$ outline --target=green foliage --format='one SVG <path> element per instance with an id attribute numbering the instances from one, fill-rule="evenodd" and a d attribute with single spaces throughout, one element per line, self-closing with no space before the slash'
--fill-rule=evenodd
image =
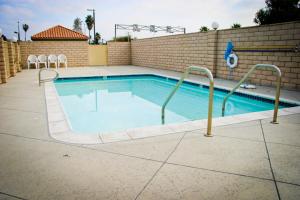
<path id="1" fill-rule="evenodd" d="M 90 32 L 94 25 L 94 19 L 91 15 L 87 15 L 85 20 L 87 27 L 89 31 L 89 42 L 91 38 Z"/>
<path id="2" fill-rule="evenodd" d="M 122 42 L 126 42 L 131 41 L 131 36 L 121 36 L 116 38 L 113 38 L 112 42 L 113 41 Z"/>
<path id="3" fill-rule="evenodd" d="M 26 33 L 28 31 L 29 27 L 29 25 L 25 24 L 23 24 L 23 29 Z"/>
<path id="4" fill-rule="evenodd" d="M 26 34 L 29 28 L 29 25 L 25 24 L 22 25 L 22 26 L 25 33 L 25 42 L 26 40 Z"/>
<path id="5" fill-rule="evenodd" d="M 89 31 L 93 28 L 94 24 L 94 19 L 91 15 L 87 15 L 89 16 L 86 16 L 85 22 L 86 22 L 87 27 Z"/>
<path id="6" fill-rule="evenodd" d="M 101 39 L 101 35 L 97 32 L 96 32 L 94 40 L 94 44 L 99 44 L 99 40 Z"/>
<path id="7" fill-rule="evenodd" d="M 208 27 L 204 26 L 203 26 L 199 29 L 201 33 L 202 32 L 206 32 L 210 29 Z"/>
<path id="8" fill-rule="evenodd" d="M 77 18 L 74 19 L 73 26 L 73 30 L 78 32 L 81 33 L 82 33 L 82 23 L 81 19 L 77 17 Z"/>
<path id="9" fill-rule="evenodd" d="M 300 5 L 299 0 L 266 0 L 265 3 L 266 3 L 266 7 L 259 10 L 256 14 L 255 19 L 254 17 L 254 22 L 260 25 L 276 23 L 277 23 L 300 20 Z"/>
<path id="10" fill-rule="evenodd" d="M 241 24 L 237 23 L 235 23 L 230 27 L 233 28 L 241 28 Z"/>

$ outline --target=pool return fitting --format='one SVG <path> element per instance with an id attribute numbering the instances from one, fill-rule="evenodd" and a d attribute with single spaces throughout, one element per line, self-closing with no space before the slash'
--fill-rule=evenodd
<path id="1" fill-rule="evenodd" d="M 39 82 L 39 86 L 41 86 L 41 83 L 49 82 L 54 81 L 59 77 L 59 73 L 54 69 L 42 68 L 44 69 L 40 69 L 39 72 L 38 76 Z M 41 79 L 41 72 L 43 71 L 54 71 L 56 74 L 54 78 Z"/>
<path id="2" fill-rule="evenodd" d="M 205 135 L 205 136 L 210 137 L 212 137 L 211 129 L 212 127 L 212 119 L 213 101 L 214 83 L 213 76 L 210 70 L 205 67 L 194 66 L 190 66 L 186 68 L 184 73 L 179 80 L 174 88 L 165 101 L 162 107 L 161 114 L 161 120 L 163 125 L 165 122 L 165 108 L 173 96 L 187 77 L 191 71 L 196 71 L 201 72 L 206 74 L 209 79 L 210 83 L 209 90 L 209 100 L 208 111 L 207 128 L 207 132 Z"/>
<path id="3" fill-rule="evenodd" d="M 280 93 L 281 81 L 281 77 L 282 75 L 280 70 L 277 66 L 269 64 L 258 64 L 254 66 L 244 75 L 244 76 L 237 84 L 225 97 L 222 104 L 222 116 L 226 115 L 225 114 L 225 109 L 226 103 L 228 99 L 240 86 L 256 69 L 261 68 L 269 68 L 277 73 L 277 74 L 276 93 L 274 105 L 273 121 L 272 119 L 271 123 L 276 124 L 278 124 L 277 117 L 278 113 L 279 101 Z"/>

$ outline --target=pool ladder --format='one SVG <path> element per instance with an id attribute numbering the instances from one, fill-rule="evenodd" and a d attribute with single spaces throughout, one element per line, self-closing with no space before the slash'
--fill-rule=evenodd
<path id="1" fill-rule="evenodd" d="M 279 103 L 280 92 L 281 82 L 281 77 L 282 75 L 280 70 L 277 66 L 269 64 L 258 64 L 254 66 L 244 75 L 244 76 L 237 84 L 225 97 L 222 104 L 222 116 L 226 115 L 225 114 L 225 109 L 226 103 L 228 99 L 239 87 L 256 69 L 261 68 L 269 68 L 276 72 L 277 74 L 276 92 L 275 97 L 274 107 L 273 120 L 272 119 L 271 123 L 278 124 L 277 119 Z"/>
<path id="2" fill-rule="evenodd" d="M 59 73 L 54 69 L 42 68 L 44 69 L 40 69 L 39 72 L 38 77 L 39 81 L 39 85 L 40 87 L 42 82 L 43 83 L 48 82 L 56 80 L 59 76 Z M 41 79 L 41 72 L 43 71 L 54 71 L 56 74 L 54 78 Z"/>
<path id="3" fill-rule="evenodd" d="M 205 136 L 210 137 L 212 136 L 211 132 L 212 124 L 212 119 L 213 101 L 214 83 L 213 76 L 210 70 L 205 67 L 194 66 L 191 66 L 187 67 L 184 73 L 179 80 L 174 88 L 165 101 L 162 107 L 161 114 L 161 120 L 163 125 L 165 122 L 165 109 L 170 100 L 173 96 L 187 77 L 191 71 L 198 71 L 206 74 L 209 79 L 210 83 L 209 90 L 210 91 L 209 94 L 208 114 L 207 127 L 207 131 L 205 135 Z"/>

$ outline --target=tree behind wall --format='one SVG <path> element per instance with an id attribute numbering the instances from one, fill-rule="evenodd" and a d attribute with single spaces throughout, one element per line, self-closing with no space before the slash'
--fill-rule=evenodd
<path id="1" fill-rule="evenodd" d="M 114 38 L 112 38 L 114 39 L 109 41 L 125 42 L 128 42 L 132 40 L 132 39 L 130 35 L 128 36 L 122 36 Z"/>
<path id="2" fill-rule="evenodd" d="M 235 23 L 230 27 L 233 28 L 241 28 L 241 24 L 237 23 Z"/>
<path id="3" fill-rule="evenodd" d="M 210 29 L 208 27 L 204 26 L 203 26 L 198 30 L 201 32 L 206 32 Z"/>
<path id="4" fill-rule="evenodd" d="M 29 25 L 25 24 L 22 25 L 24 26 L 22 26 L 25 33 L 25 42 L 26 40 L 26 34 L 29 28 Z"/>
<path id="5" fill-rule="evenodd" d="M 93 27 L 94 23 L 94 20 L 92 16 L 91 15 L 87 15 L 89 16 L 86 16 L 85 22 L 86 22 L 87 27 L 89 31 L 89 42 L 90 44 L 91 37 L 90 32 Z"/>
<path id="6" fill-rule="evenodd" d="M 82 23 L 81 19 L 77 17 L 77 18 L 74 19 L 73 26 L 73 30 L 77 32 L 82 33 Z"/>
<path id="7" fill-rule="evenodd" d="M 94 42 L 94 44 L 99 44 L 99 40 L 101 39 L 101 35 L 97 32 L 95 35 Z"/>
<path id="8" fill-rule="evenodd" d="M 266 7 L 259 10 L 256 14 L 255 19 L 254 17 L 254 22 L 260 25 L 276 23 L 277 23 L 300 20 L 300 1 L 298 0 L 266 0 Z"/>

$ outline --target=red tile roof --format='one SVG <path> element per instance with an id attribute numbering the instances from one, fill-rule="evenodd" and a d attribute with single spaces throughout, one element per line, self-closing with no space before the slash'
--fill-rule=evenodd
<path id="1" fill-rule="evenodd" d="M 31 38 L 33 41 L 40 40 L 88 40 L 88 36 L 64 27 L 59 25 L 58 25 L 56 26 L 55 26 L 46 30 L 31 36 Z"/>

